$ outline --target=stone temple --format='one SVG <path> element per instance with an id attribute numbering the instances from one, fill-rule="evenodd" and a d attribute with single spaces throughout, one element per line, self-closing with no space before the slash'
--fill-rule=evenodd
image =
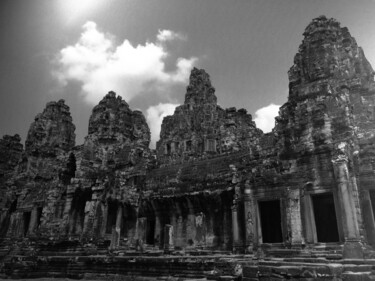
<path id="1" fill-rule="evenodd" d="M 121 276 L 125 278 L 165 276 L 181 280 L 188 277 L 218 280 L 333 280 L 375 280 L 375 92 L 374 71 L 349 31 L 335 20 L 322 16 L 313 20 L 305 29 L 304 38 L 289 70 L 289 100 L 281 107 L 272 132 L 265 134 L 259 129 L 245 109 L 220 108 L 210 77 L 204 70 L 194 68 L 191 72 L 184 103 L 163 120 L 160 137 L 155 150 L 149 148 L 150 131 L 142 112 L 130 109 L 128 104 L 113 92 L 109 92 L 92 111 L 88 133 L 82 145 L 75 146 L 75 128 L 68 107 L 63 100 L 48 103 L 44 111 L 36 116 L 30 127 L 24 148 L 19 136 L 4 136 L 0 141 L 0 278 L 69 277 L 78 278 L 99 276 L 103 279 Z"/>

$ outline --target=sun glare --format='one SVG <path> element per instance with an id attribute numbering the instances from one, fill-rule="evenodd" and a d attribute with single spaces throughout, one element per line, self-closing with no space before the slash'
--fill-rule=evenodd
<path id="1" fill-rule="evenodd" d="M 60 12 L 61 18 L 66 24 L 73 24 L 78 20 L 91 15 L 94 12 L 100 8 L 106 1 L 104 0 L 58 0 L 58 8 Z"/>

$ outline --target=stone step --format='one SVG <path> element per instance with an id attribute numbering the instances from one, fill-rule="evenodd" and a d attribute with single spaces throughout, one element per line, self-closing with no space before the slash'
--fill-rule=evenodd
<path id="1" fill-rule="evenodd" d="M 327 257 L 324 256 L 322 257 L 300 257 L 284 258 L 283 260 L 284 262 L 301 263 L 321 263 L 325 264 L 333 262 L 332 261 L 325 258 Z"/>
<path id="2" fill-rule="evenodd" d="M 329 260 L 321 258 L 317 259 L 300 258 L 276 259 L 272 259 L 260 261 L 256 264 L 250 265 L 244 265 L 243 270 L 243 275 L 244 279 L 249 278 L 274 278 L 286 279 L 295 278 L 331 278 L 339 276 L 346 280 L 356 280 L 360 281 L 369 280 L 375 280 L 375 260 L 354 259 L 350 260 L 340 260 L 333 262 Z"/>
<path id="3" fill-rule="evenodd" d="M 181 278 L 177 280 L 198 279 L 206 278 L 217 280 L 234 280 L 235 277 L 230 274 L 234 266 L 230 265 L 239 261 L 228 257 L 223 258 L 216 256 L 164 256 L 160 257 L 146 256 L 121 257 L 119 256 L 55 256 L 40 256 L 36 257 L 24 256 L 14 256 L 9 260 L 4 263 L 3 272 L 7 272 L 7 275 L 13 278 L 23 278 L 58 277 L 63 278 L 67 277 L 76 279 L 81 278 L 87 273 L 98 275 L 103 274 L 111 274 L 145 276 L 173 276 Z M 244 263 L 245 261 L 244 257 L 238 256 Z M 221 272 L 220 276 L 217 275 L 217 271 Z"/>

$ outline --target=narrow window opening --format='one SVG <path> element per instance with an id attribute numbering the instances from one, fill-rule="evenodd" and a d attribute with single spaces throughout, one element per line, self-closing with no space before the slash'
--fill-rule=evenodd
<path id="1" fill-rule="evenodd" d="M 190 140 L 186 142 L 186 151 L 191 151 L 192 147 L 192 141 Z"/>
<path id="2" fill-rule="evenodd" d="M 199 143 L 198 144 L 198 152 L 203 152 L 204 150 L 204 144 L 205 143 L 201 142 Z"/>
<path id="3" fill-rule="evenodd" d="M 216 152 L 216 140 L 212 139 L 207 139 L 206 142 L 206 151 L 211 152 Z"/>
<path id="4" fill-rule="evenodd" d="M 171 152 L 171 145 L 170 144 L 166 144 L 166 150 L 167 154 L 170 154 Z"/>

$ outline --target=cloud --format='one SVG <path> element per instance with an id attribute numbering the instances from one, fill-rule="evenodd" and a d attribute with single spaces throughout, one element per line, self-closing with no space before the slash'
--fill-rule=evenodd
<path id="1" fill-rule="evenodd" d="M 159 30 L 159 32 L 157 36 L 157 40 L 161 42 L 169 41 L 177 39 L 182 40 L 187 40 L 186 36 L 183 35 L 179 33 L 174 32 L 170 30 Z"/>
<path id="2" fill-rule="evenodd" d="M 162 121 L 164 117 L 169 115 L 173 115 L 175 109 L 178 105 L 179 104 L 163 103 L 159 103 L 158 105 L 152 106 L 149 107 L 146 112 L 146 118 L 148 123 L 150 127 L 151 135 L 151 148 L 155 148 L 156 144 L 156 141 L 159 140 L 160 133 Z"/>
<path id="3" fill-rule="evenodd" d="M 262 129 L 264 133 L 271 132 L 275 125 L 275 117 L 278 116 L 278 112 L 280 107 L 280 105 L 276 105 L 272 103 L 271 104 L 265 107 L 259 109 L 255 112 L 256 118 L 255 116 L 254 120 L 258 128 Z"/>
<path id="4" fill-rule="evenodd" d="M 135 97 L 147 93 L 155 93 L 169 100 L 171 86 L 181 83 L 186 83 L 191 69 L 198 58 L 193 57 L 189 58 L 178 58 L 175 63 L 175 70 L 168 73 L 165 69 L 165 59 L 170 55 L 163 42 L 171 40 L 185 40 L 186 38 L 180 34 L 169 30 L 160 30 L 155 42 L 148 42 L 134 46 L 127 38 L 120 44 L 116 46 L 114 36 L 100 32 L 95 22 L 88 22 L 83 25 L 83 31 L 77 42 L 60 50 L 57 56 L 56 62 L 57 68 L 54 74 L 64 86 L 73 81 L 81 82 L 81 90 L 89 104 L 97 104 L 109 90 L 113 90 L 122 96 L 127 102 Z"/>

